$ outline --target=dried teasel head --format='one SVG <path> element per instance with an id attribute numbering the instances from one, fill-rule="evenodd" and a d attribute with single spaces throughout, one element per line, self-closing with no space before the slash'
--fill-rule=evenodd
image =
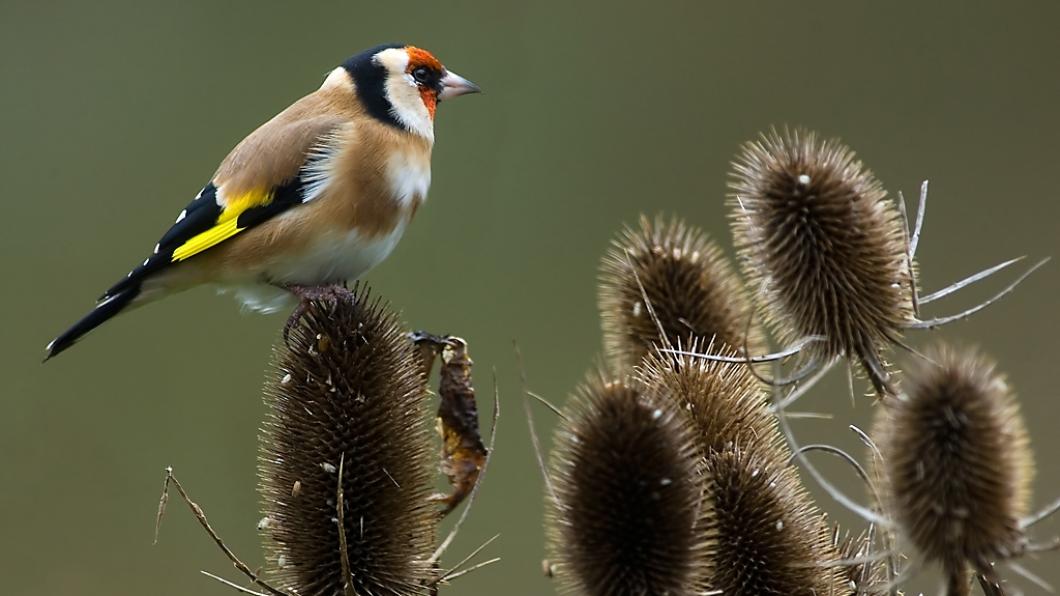
<path id="1" fill-rule="evenodd" d="M 267 416 L 260 447 L 260 490 L 264 505 L 267 572 L 277 586 L 302 596 L 343 594 L 348 586 L 356 594 L 424 594 L 435 572 L 429 562 L 434 546 L 438 512 L 429 498 L 433 488 L 433 445 L 428 424 L 427 390 L 420 360 L 395 316 L 378 300 L 370 301 L 366 290 L 312 303 L 291 332 L 289 344 L 276 347 L 274 370 L 266 385 Z"/>
<path id="2" fill-rule="evenodd" d="M 880 536 L 881 530 L 875 527 L 858 535 L 844 535 L 837 526 L 833 532 L 833 546 L 838 553 L 838 560 L 849 563 L 837 567 L 848 589 L 844 594 L 853 594 L 857 596 L 883 596 L 891 594 L 892 586 L 890 582 L 892 576 L 889 567 L 893 562 L 886 557 L 881 558 L 876 555 L 877 542 L 885 544 L 887 540 Z"/>
<path id="3" fill-rule="evenodd" d="M 1019 522 L 1028 512 L 1034 467 L 1027 433 L 1015 399 L 1005 377 L 997 371 L 995 363 L 973 350 L 957 350 L 941 344 L 925 352 L 929 361 L 915 362 L 906 372 L 898 399 L 881 404 L 871 432 L 880 452 L 875 468 L 885 511 L 893 517 L 903 537 L 916 547 L 924 559 L 938 561 L 947 572 L 952 586 L 968 584 L 967 568 L 989 575 L 993 561 L 1019 555 L 1026 544 Z"/>
<path id="4" fill-rule="evenodd" d="M 732 167 L 729 201 L 735 244 L 750 285 L 764 303 L 768 325 L 788 342 L 809 336 L 826 338 L 807 347 L 820 362 L 844 355 L 860 360 L 878 392 L 886 390 L 886 371 L 880 355 L 881 346 L 898 338 L 903 328 L 913 319 L 912 279 L 905 248 L 905 233 L 899 210 L 870 171 L 838 140 L 820 140 L 815 133 L 802 130 L 772 132 L 744 145 Z"/>
<path id="5" fill-rule="evenodd" d="M 577 390 L 559 426 L 552 461 L 553 494 L 549 495 L 549 549 L 556 576 L 568 593 L 590 595 L 703 594 L 709 569 L 705 553 L 710 549 L 709 527 L 710 505 L 702 500 L 702 460 L 686 417 L 663 404 L 649 401 L 639 389 L 626 381 L 608 381 L 603 374 L 595 374 Z"/>
<path id="6" fill-rule="evenodd" d="M 720 249 L 701 230 L 687 225 L 678 218 L 656 217 L 654 221 L 642 215 L 637 228 L 627 227 L 618 236 L 602 260 L 599 278 L 599 304 L 602 320 L 606 355 L 618 370 L 634 367 L 656 345 L 661 345 L 660 326 L 670 346 L 688 346 L 692 338 L 714 339 L 714 344 L 742 350 L 745 344 L 753 354 L 763 347 L 763 339 L 757 326 L 748 327 L 750 312 L 749 302 L 741 282 Z M 645 294 L 658 321 L 654 320 L 644 302 Z"/>
<path id="7" fill-rule="evenodd" d="M 793 466 L 761 458 L 737 445 L 708 457 L 707 495 L 714 505 L 714 530 L 718 547 L 714 550 L 710 587 L 727 595 L 741 596 L 782 595 L 816 596 L 826 594 L 853 594 L 845 570 L 834 565 L 842 556 L 833 539 L 833 534 L 824 516 L 816 507 L 803 487 Z"/>
<path id="8" fill-rule="evenodd" d="M 761 385 L 745 364 L 722 362 L 700 359 L 693 356 L 654 352 L 645 358 L 635 375 L 649 395 L 674 404 L 689 415 L 697 435 L 696 440 L 704 452 L 721 451 L 739 444 L 761 456 L 786 462 L 788 453 L 777 426 L 777 419 L 769 410 L 766 395 Z M 693 342 L 689 352 L 714 351 L 712 347 Z M 736 355 L 723 350 L 721 355 Z"/>

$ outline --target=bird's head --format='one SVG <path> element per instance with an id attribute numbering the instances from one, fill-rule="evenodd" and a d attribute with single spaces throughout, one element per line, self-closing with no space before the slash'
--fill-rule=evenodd
<path id="1" fill-rule="evenodd" d="M 428 51 L 413 46 L 401 44 L 387 44 L 366 50 L 352 57 L 343 64 L 343 68 L 352 78 L 358 96 L 370 114 L 381 121 L 433 140 L 433 120 L 438 103 L 451 98 L 480 91 L 479 87 L 470 81 L 450 71 Z"/>

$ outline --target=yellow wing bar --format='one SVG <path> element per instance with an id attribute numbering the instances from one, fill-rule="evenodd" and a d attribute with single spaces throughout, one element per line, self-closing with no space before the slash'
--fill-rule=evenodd
<path id="1" fill-rule="evenodd" d="M 272 201 L 273 195 L 272 191 L 266 190 L 256 190 L 247 192 L 227 200 L 224 209 L 218 217 L 215 225 L 209 229 L 192 237 L 176 248 L 172 253 L 171 262 L 177 262 L 185 260 L 218 244 L 246 229 L 238 227 L 238 217 L 248 209 L 267 205 Z"/>

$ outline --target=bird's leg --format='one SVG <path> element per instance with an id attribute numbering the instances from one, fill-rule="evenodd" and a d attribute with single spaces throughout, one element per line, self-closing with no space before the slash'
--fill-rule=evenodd
<path id="1" fill-rule="evenodd" d="M 299 298 L 299 303 L 292 312 L 284 326 L 283 335 L 285 343 L 289 346 L 289 337 L 291 329 L 302 319 L 308 309 L 310 302 L 329 299 L 334 300 L 350 299 L 352 295 L 349 289 L 344 285 L 336 284 L 317 286 L 293 284 L 275 284 L 279 287 L 290 292 Z"/>

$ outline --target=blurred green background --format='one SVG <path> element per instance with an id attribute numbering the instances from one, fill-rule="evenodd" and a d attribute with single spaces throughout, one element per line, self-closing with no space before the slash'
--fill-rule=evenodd
<path id="1" fill-rule="evenodd" d="M 186 510 L 172 506 L 159 546 L 150 546 L 162 468 L 170 463 L 238 554 L 260 562 L 255 466 L 263 369 L 284 318 L 241 315 L 234 302 L 201 288 L 119 318 L 49 365 L 39 365 L 46 341 L 90 307 L 95 296 L 137 262 L 241 136 L 320 83 L 324 74 L 353 52 L 383 41 L 406 41 L 433 50 L 448 66 L 481 84 L 487 93 L 447 104 L 439 112 L 431 198 L 395 253 L 367 279 L 414 327 L 459 334 L 470 341 L 480 393 L 489 395 L 491 368 L 497 369 L 503 408 L 497 456 L 472 517 L 448 560 L 454 562 L 495 532 L 502 536 L 488 551 L 504 559 L 445 590 L 450 594 L 548 595 L 554 590 L 543 576 L 542 490 L 523 417 L 512 339 L 519 340 L 532 388 L 561 402 L 600 349 L 594 280 L 598 259 L 613 232 L 642 212 L 677 211 L 729 246 L 723 202 L 726 167 L 739 144 L 773 124 L 801 124 L 846 139 L 891 190 L 914 194 L 921 179 L 931 178 L 932 192 L 921 256 L 923 287 L 930 291 L 1011 255 L 1060 256 L 1056 173 L 1060 152 L 1060 4 L 1052 2 L 806 3 L 375 2 L 69 2 L 2 0 L 0 4 L 0 177 L 5 183 L 0 240 L 5 290 L 0 351 L 3 409 L 0 415 L 0 569 L 6 594 L 231 594 L 196 572 L 200 569 L 236 576 Z M 1002 303 L 942 333 L 949 338 L 982 344 L 1001 361 L 1019 391 L 1040 466 L 1034 501 L 1040 505 L 1059 495 L 1056 365 L 1060 264 L 1053 262 Z M 799 437 L 859 449 L 845 424 L 867 422 L 868 399 L 851 405 L 840 373 L 819 388 L 804 407 L 835 411 L 833 421 L 799 421 Z M 960 310 L 1002 286 L 998 280 L 928 309 L 936 315 Z M 1060 554 L 1027 565 L 1053 583 L 1060 582 Z M 863 494 L 847 469 L 821 465 L 858 498 Z M 909 587 L 937 594 L 935 579 L 925 574 Z M 819 503 L 842 522 L 853 520 L 824 497 Z M 554 420 L 539 408 L 546 443 Z M 1060 531 L 1055 521 L 1038 529 L 1042 538 Z"/>

